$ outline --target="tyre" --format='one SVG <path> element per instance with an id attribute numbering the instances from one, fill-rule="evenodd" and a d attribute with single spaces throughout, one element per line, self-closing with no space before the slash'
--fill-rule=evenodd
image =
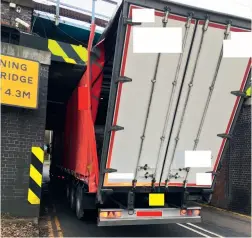
<path id="1" fill-rule="evenodd" d="M 75 202 L 76 198 L 75 200 L 76 194 L 76 190 L 74 185 L 72 185 L 70 191 L 70 206 L 73 211 L 75 211 L 75 210 L 76 200 Z"/>
<path id="2" fill-rule="evenodd" d="M 66 193 L 67 201 L 70 202 L 70 198 L 71 188 L 69 182 L 66 187 Z"/>
<path id="3" fill-rule="evenodd" d="M 79 220 L 83 219 L 84 217 L 83 201 L 83 195 L 84 191 L 81 185 L 78 185 L 77 189 L 76 190 L 76 200 L 75 198 L 76 203 L 75 208 L 76 206 L 76 215 Z"/>

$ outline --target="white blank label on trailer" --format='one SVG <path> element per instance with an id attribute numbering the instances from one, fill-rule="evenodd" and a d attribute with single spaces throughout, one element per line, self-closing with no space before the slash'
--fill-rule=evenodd
<path id="1" fill-rule="evenodd" d="M 133 30 L 133 53 L 181 53 L 182 49 L 182 28 L 180 27 L 169 27 L 165 28 L 161 27 L 134 27 Z"/>
<path id="2" fill-rule="evenodd" d="M 128 179 L 132 180 L 134 178 L 134 174 L 132 173 L 110 173 L 109 175 L 108 173 L 108 178 L 112 180 L 128 180 Z"/>
<path id="3" fill-rule="evenodd" d="M 211 163 L 211 151 L 185 151 L 185 167 L 192 167 L 196 168 L 198 167 L 205 168 L 209 168 L 212 166 Z"/>
<path id="4" fill-rule="evenodd" d="M 223 57 L 226 58 L 238 58 L 251 57 L 252 55 L 252 43 L 251 45 L 252 33 L 250 32 L 231 32 L 231 39 L 225 40 L 223 40 Z"/>
<path id="5" fill-rule="evenodd" d="M 212 183 L 212 174 L 210 173 L 196 173 L 196 185 L 211 185 Z"/>
<path id="6" fill-rule="evenodd" d="M 132 14 L 132 21 L 135 22 L 142 22 L 140 23 L 147 22 L 155 22 L 155 14 L 154 9 L 133 9 Z"/>

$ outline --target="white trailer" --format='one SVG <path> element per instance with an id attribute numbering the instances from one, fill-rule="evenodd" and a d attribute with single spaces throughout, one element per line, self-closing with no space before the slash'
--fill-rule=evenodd
<path id="1" fill-rule="evenodd" d="M 101 37 L 104 45 L 105 56 L 104 77 L 98 114 L 102 114 L 107 121 L 102 129 L 103 139 L 97 135 L 98 153 L 100 167 L 99 183 L 96 195 L 89 194 L 85 183 L 70 178 L 69 188 L 72 186 L 71 206 L 76 208 L 77 217 L 82 218 L 85 210 L 98 207 L 98 225 L 103 226 L 198 222 L 201 221 L 201 207 L 192 202 L 210 202 L 218 174 L 242 104 L 245 98 L 251 70 L 251 58 L 230 58 L 224 57 L 223 41 L 230 41 L 233 32 L 250 32 L 251 23 L 249 20 L 174 3 L 164 0 L 124 0 Z M 134 14 L 144 9 L 149 10 L 149 19 L 135 20 Z"/>
<path id="2" fill-rule="evenodd" d="M 250 21 L 232 16 L 189 7 L 165 1 L 144 0 L 146 1 L 125 0 L 103 35 L 104 39 L 115 30 L 117 33 L 113 69 L 101 161 L 101 174 L 98 195 L 98 202 L 103 203 L 104 194 L 120 192 L 128 192 L 127 208 L 113 211 L 120 211 L 120 217 L 112 219 L 101 215 L 98 220 L 99 225 L 150 224 L 177 222 L 198 222 L 202 219 L 198 207 L 191 207 L 197 211 L 194 215 L 183 212 L 183 209 L 190 210 L 189 201 L 205 200 L 209 203 L 221 162 L 232 133 L 237 116 L 245 95 L 244 92 L 248 84 L 248 78 L 251 66 L 251 58 L 227 58 L 223 56 L 223 40 L 229 40 L 233 32 L 243 32 L 250 31 Z M 178 28 L 182 30 L 181 47 L 183 51 L 176 53 L 152 53 L 148 46 L 152 38 L 153 28 L 171 28 Z M 154 9 L 154 22 L 136 22 L 132 19 L 135 9 Z M 134 204 L 134 197 L 140 193 L 149 193 L 149 204 L 156 202 L 158 207 L 138 208 Z M 147 53 L 134 53 L 143 49 L 136 41 L 136 36 L 141 37 Z M 193 155 L 194 163 L 191 167 L 186 166 L 189 154 Z M 208 158 L 210 162 L 209 166 L 200 165 Z M 100 209 L 100 215 L 112 209 Z M 172 204 L 177 202 L 177 206 L 172 208 Z M 144 214 L 137 216 L 140 210 Z M 140 32 L 145 32 L 144 38 Z M 148 27 L 148 31 L 142 29 Z M 162 45 L 162 39 L 158 40 Z"/>

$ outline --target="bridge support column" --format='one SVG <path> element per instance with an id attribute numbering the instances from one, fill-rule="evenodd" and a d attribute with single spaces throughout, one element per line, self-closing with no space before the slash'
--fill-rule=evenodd
<path id="1" fill-rule="evenodd" d="M 38 105 L 36 109 L 30 109 L 19 107 L 15 107 L 7 105 L 1 105 L 1 188 L 1 203 L 2 213 L 8 213 L 11 215 L 25 217 L 39 217 L 39 204 L 33 204 L 28 201 L 28 192 L 31 185 L 30 182 L 30 173 L 31 153 L 32 147 L 43 147 L 44 141 L 46 117 L 48 77 L 49 67 L 51 61 L 51 56 L 50 52 L 42 51 L 34 49 L 6 43 L 1 43 L 1 49 L 2 55 L 7 55 L 18 58 L 23 58 L 29 60 L 35 60 L 40 63 L 38 93 Z M 37 174 L 33 171 L 33 176 Z"/>

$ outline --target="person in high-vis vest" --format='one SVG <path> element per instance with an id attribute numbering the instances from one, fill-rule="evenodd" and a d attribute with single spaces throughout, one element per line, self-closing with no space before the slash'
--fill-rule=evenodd
<path id="1" fill-rule="evenodd" d="M 249 89 L 246 90 L 246 95 L 247 97 L 251 97 L 251 86 L 247 88 Z"/>

